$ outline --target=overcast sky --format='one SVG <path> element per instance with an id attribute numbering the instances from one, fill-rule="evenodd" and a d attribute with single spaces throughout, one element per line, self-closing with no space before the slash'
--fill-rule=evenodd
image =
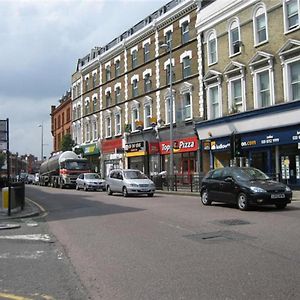
<path id="1" fill-rule="evenodd" d="M 0 120 L 9 118 L 10 124 L 10 151 L 22 154 L 33 154 L 40 159 L 41 153 L 41 129 L 38 125 L 43 124 L 44 140 L 44 155 L 48 156 L 52 150 L 53 144 L 50 129 L 50 113 L 51 105 L 58 105 L 58 101 L 61 97 L 70 87 L 72 74 L 76 68 L 77 59 L 86 56 L 94 46 L 103 46 L 153 12 L 170 1 L 158 0 L 0 0 L 0 98 Z"/>

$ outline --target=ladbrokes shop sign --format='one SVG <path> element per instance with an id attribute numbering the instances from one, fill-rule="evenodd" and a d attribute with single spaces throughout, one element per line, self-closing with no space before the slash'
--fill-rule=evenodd
<path id="1" fill-rule="evenodd" d="M 198 141 L 196 137 L 189 137 L 187 138 L 177 139 L 173 141 L 173 143 L 174 153 L 193 152 L 198 150 Z M 164 155 L 170 153 L 170 141 L 159 142 L 160 152 L 160 154 Z"/>

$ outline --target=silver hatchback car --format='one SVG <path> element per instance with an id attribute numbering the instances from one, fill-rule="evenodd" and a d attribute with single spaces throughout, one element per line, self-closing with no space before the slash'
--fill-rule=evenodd
<path id="1" fill-rule="evenodd" d="M 105 189 L 105 180 L 100 177 L 97 173 L 81 173 L 76 180 L 76 190 L 82 189 L 86 191 L 89 190 L 97 190 L 101 189 L 103 192 Z"/>
<path id="2" fill-rule="evenodd" d="M 106 188 L 108 195 L 112 195 L 113 192 L 122 193 L 126 197 L 131 194 L 146 194 L 150 197 L 154 196 L 155 188 L 155 183 L 151 180 L 144 174 L 141 171 L 133 169 L 115 169 L 110 172 L 108 177 L 106 180 Z"/>

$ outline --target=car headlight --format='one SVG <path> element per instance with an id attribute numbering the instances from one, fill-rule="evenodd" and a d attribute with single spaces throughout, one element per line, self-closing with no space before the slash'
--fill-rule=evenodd
<path id="1" fill-rule="evenodd" d="M 267 191 L 263 189 L 262 188 L 256 187 L 251 186 L 250 189 L 252 192 L 257 193 L 264 193 Z"/>
<path id="2" fill-rule="evenodd" d="M 285 191 L 287 192 L 291 192 L 291 191 L 290 187 L 286 186 Z"/>
<path id="3" fill-rule="evenodd" d="M 138 184 L 135 184 L 133 183 L 129 185 L 132 187 L 138 187 Z"/>

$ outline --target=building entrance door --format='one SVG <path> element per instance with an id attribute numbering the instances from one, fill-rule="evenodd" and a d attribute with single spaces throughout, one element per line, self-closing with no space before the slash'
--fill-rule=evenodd
<path id="1" fill-rule="evenodd" d="M 195 159 L 191 158 L 183 158 L 182 161 L 182 169 L 181 167 L 182 173 L 182 177 L 183 183 L 188 184 L 192 183 L 191 182 L 191 175 L 193 175 L 195 171 Z"/>

